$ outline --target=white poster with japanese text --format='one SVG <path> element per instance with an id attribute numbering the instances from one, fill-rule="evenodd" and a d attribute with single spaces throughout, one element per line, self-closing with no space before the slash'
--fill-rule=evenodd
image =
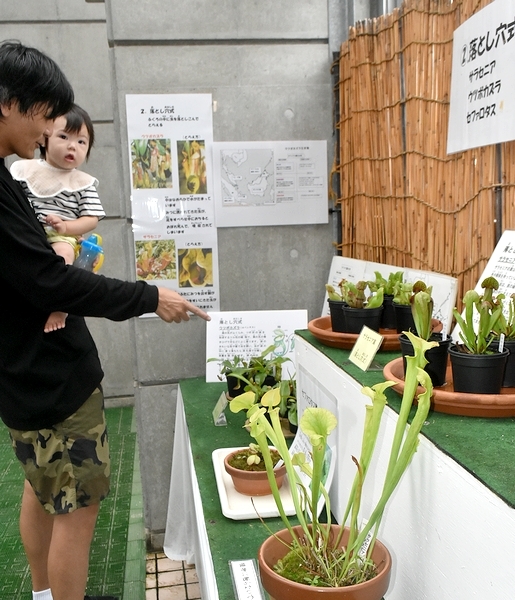
<path id="1" fill-rule="evenodd" d="M 307 310 L 303 309 L 293 310 L 243 311 L 210 312 L 211 320 L 207 323 L 206 336 L 206 382 L 212 382 L 219 381 L 219 374 L 224 360 L 232 361 L 236 356 L 247 363 L 250 358 L 259 356 L 269 347 L 274 346 L 273 350 L 266 358 L 272 358 L 280 356 L 288 359 L 283 366 L 283 379 L 295 376 L 294 349 L 295 329 L 307 329 L 308 319 Z"/>
<path id="2" fill-rule="evenodd" d="M 213 177 L 211 154 L 213 138 L 212 115 L 212 99 L 210 94 L 140 94 L 126 96 L 127 124 L 131 177 L 131 198 L 137 279 L 175 290 L 200 307 L 210 311 L 219 309 L 219 289 L 217 235 L 214 216 Z"/>
<path id="3" fill-rule="evenodd" d="M 306 141 L 215 142 L 213 147 L 214 177 L 214 193 L 216 205 L 216 226 L 218 227 L 311 224 L 328 222 L 328 190 L 327 141 Z"/>
<path id="4" fill-rule="evenodd" d="M 513 65 L 515 61 L 515 12 L 513 0 L 496 0 L 470 18 L 454 31 L 450 105 L 447 150 L 449 154 L 481 146 L 515 140 L 515 79 L 513 75 Z"/>

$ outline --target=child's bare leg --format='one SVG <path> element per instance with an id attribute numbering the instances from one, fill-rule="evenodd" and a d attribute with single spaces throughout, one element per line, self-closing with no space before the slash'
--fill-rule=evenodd
<path id="1" fill-rule="evenodd" d="M 45 333 L 51 332 L 65 327 L 67 313 L 57 311 L 51 313 L 48 318 L 44 328 Z M 65 242 L 55 242 L 52 246 L 54 250 L 57 254 L 65 259 L 66 264 L 71 264 L 74 262 L 75 254 L 74 248 L 69 244 Z"/>

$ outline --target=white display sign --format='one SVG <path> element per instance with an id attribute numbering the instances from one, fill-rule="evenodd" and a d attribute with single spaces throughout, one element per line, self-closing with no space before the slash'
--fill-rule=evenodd
<path id="1" fill-rule="evenodd" d="M 215 178 L 214 187 L 217 227 L 307 224 L 328 222 L 327 141 L 316 141 L 216 142 L 213 147 L 213 158 Z"/>
<path id="2" fill-rule="evenodd" d="M 515 78 L 513 74 L 513 66 L 515 62 L 515 8 L 513 0 L 496 0 L 470 18 L 454 31 L 450 104 L 447 150 L 449 154 L 481 146 L 515 140 Z"/>
<path id="3" fill-rule="evenodd" d="M 131 198 L 137 279 L 178 291 L 187 299 L 206 310 L 217 310 L 219 306 L 218 249 L 214 213 L 214 202 L 212 194 L 213 174 L 211 159 L 212 134 L 212 99 L 210 94 L 142 94 L 126 96 L 127 124 L 131 179 Z"/>
<path id="4" fill-rule="evenodd" d="M 232 360 L 236 355 L 246 360 L 259 355 L 270 346 L 277 345 L 272 356 L 285 356 L 293 361 L 285 363 L 283 369 L 283 378 L 295 376 L 294 333 L 296 329 L 307 329 L 308 317 L 307 310 L 272 310 L 270 311 L 244 311 L 210 312 L 211 321 L 207 322 L 206 335 L 206 360 L 217 357 L 220 361 L 211 361 L 206 363 L 206 382 L 213 382 L 219 381 L 218 377 L 222 360 Z"/>

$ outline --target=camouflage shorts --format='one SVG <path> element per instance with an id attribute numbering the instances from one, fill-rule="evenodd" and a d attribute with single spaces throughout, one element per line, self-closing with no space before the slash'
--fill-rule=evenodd
<path id="1" fill-rule="evenodd" d="M 30 431 L 9 430 L 14 450 L 25 472 L 25 476 L 31 485 L 44 508 L 49 514 L 60 514 L 72 512 L 76 509 L 98 503 L 106 497 L 109 492 L 110 463 L 108 439 L 105 420 L 103 394 L 98 388 L 83 405 L 71 416 L 49 429 Z"/>

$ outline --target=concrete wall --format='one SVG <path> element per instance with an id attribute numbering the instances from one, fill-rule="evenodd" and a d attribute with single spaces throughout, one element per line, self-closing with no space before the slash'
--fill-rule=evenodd
<path id="1" fill-rule="evenodd" d="M 328 139 L 330 169 L 333 148 L 331 63 L 352 19 L 370 14 L 377 2 L 321 0 L 200 0 L 191 2 L 144 0 L 108 0 L 104 3 L 79 0 L 27 0 L 2 6 L 0 39 L 15 38 L 44 50 L 60 64 L 75 88 L 77 101 L 93 116 L 98 139 L 86 169 L 100 180 L 99 192 L 108 215 L 97 228 L 104 237 L 106 256 L 103 272 L 110 277 L 133 278 L 130 190 L 126 140 L 125 95 L 141 93 L 211 93 L 218 106 L 213 118 L 215 141 Z M 172 452 L 177 380 L 204 374 L 205 323 L 198 319 L 179 325 L 167 325 L 156 319 L 137 319 L 124 323 L 88 319 L 106 371 L 104 385 L 109 404 L 136 398 L 146 524 L 152 544 L 159 547 L 165 525 Z M 220 229 L 219 235 L 221 310 L 308 309 L 310 320 L 320 314 L 336 229 L 331 219 L 328 225 Z"/>

